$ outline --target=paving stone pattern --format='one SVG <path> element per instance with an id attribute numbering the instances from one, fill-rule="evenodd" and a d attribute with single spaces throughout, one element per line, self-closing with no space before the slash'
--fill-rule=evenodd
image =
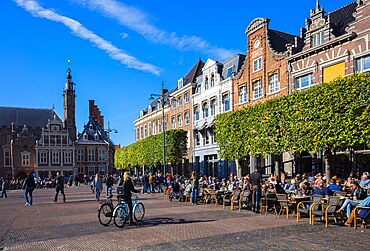
<path id="1" fill-rule="evenodd" d="M 95 200 L 95 195 L 86 187 L 82 186 L 78 188 L 66 188 L 67 202 L 52 203 L 54 189 L 38 189 L 34 191 L 34 204 L 26 207 L 22 191 L 8 191 L 9 199 L 0 199 L 0 250 L 211 250 L 259 250 L 268 248 L 272 250 L 369 250 L 370 229 L 362 233 L 358 230 L 337 225 L 333 223 L 326 230 L 322 222 L 317 222 L 314 226 L 308 225 L 306 219 L 302 219 L 299 223 L 292 219 L 288 220 L 284 217 L 276 218 L 273 214 L 263 215 L 255 214 L 249 211 L 230 211 L 229 208 L 224 209 L 220 206 L 208 205 L 200 205 L 194 206 L 190 203 L 174 201 L 170 202 L 163 199 L 163 194 L 149 194 L 141 195 L 139 200 L 144 203 L 146 210 L 144 221 L 134 226 L 126 226 L 121 229 L 116 227 L 112 224 L 106 227 L 99 224 L 97 217 L 97 212 L 99 205 Z"/>

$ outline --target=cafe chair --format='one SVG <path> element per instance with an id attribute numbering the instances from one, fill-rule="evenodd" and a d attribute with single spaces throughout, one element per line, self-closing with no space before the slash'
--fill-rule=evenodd
<path id="1" fill-rule="evenodd" d="M 313 203 L 310 209 L 311 213 L 311 224 L 314 225 L 315 220 L 315 216 L 319 216 L 320 218 L 324 218 L 325 222 L 325 227 L 328 228 L 328 220 L 329 216 L 333 216 L 334 217 L 334 221 L 337 222 L 336 216 L 336 209 L 340 202 L 340 198 L 336 196 L 330 196 L 327 200 L 326 204 L 318 203 Z"/>
<path id="2" fill-rule="evenodd" d="M 284 210 L 285 212 L 288 220 L 289 218 L 289 212 L 292 211 L 294 215 L 294 206 L 288 199 L 287 195 L 285 194 L 276 194 L 277 198 L 278 206 L 280 209 L 278 213 L 277 212 L 277 217 L 279 217 L 282 213 Z"/>
<path id="3" fill-rule="evenodd" d="M 243 207 L 244 204 L 246 208 L 250 207 L 251 201 L 250 199 L 251 195 L 251 191 L 249 190 L 243 190 L 241 194 L 239 199 L 239 203 L 238 210 L 240 211 Z"/>
<path id="4" fill-rule="evenodd" d="M 300 220 L 302 214 L 308 216 L 308 223 L 310 223 L 311 216 L 310 213 L 311 212 L 310 207 L 314 204 L 321 203 L 323 196 L 321 195 L 316 194 L 312 196 L 311 195 L 310 201 L 302 201 L 297 204 L 297 222 L 299 222 L 299 218 Z"/>

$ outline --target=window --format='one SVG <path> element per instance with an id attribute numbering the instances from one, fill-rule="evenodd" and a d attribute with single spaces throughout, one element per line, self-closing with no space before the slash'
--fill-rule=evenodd
<path id="1" fill-rule="evenodd" d="M 362 72 L 369 71 L 370 69 L 370 55 L 368 55 L 361 58 L 358 58 L 356 61 L 356 72 Z"/>
<path id="2" fill-rule="evenodd" d="M 72 152 L 70 151 L 68 151 L 64 153 L 64 163 L 72 163 Z"/>
<path id="3" fill-rule="evenodd" d="M 312 35 L 311 38 L 311 47 L 314 47 L 320 45 L 324 43 L 324 33 L 323 31 Z"/>
<path id="4" fill-rule="evenodd" d="M 187 126 L 190 122 L 190 118 L 189 113 L 187 110 L 185 113 L 185 123 Z"/>
<path id="5" fill-rule="evenodd" d="M 80 161 L 84 161 L 84 150 L 82 149 L 78 149 L 77 152 L 77 160 Z"/>
<path id="6" fill-rule="evenodd" d="M 172 128 L 175 129 L 176 127 L 176 119 L 174 115 L 171 119 L 172 124 Z"/>
<path id="7" fill-rule="evenodd" d="M 143 128 L 144 127 L 140 126 L 140 137 L 141 139 L 145 137 L 144 136 Z"/>
<path id="8" fill-rule="evenodd" d="M 252 84 L 253 94 L 253 99 L 257 99 L 262 97 L 262 92 L 261 81 L 259 80 L 257 81 Z"/>
<path id="9" fill-rule="evenodd" d="M 198 131 L 197 133 L 196 131 L 194 136 L 195 140 L 195 145 L 198 146 L 200 145 L 200 139 Z"/>
<path id="10" fill-rule="evenodd" d="M 147 136 L 147 125 L 144 125 L 144 138 L 148 137 Z"/>
<path id="11" fill-rule="evenodd" d="M 22 166 L 30 166 L 30 153 L 28 152 L 22 152 L 21 154 L 22 162 Z"/>
<path id="12" fill-rule="evenodd" d="M 156 121 L 154 121 L 152 122 L 153 130 L 153 134 L 156 135 L 157 133 Z"/>
<path id="13" fill-rule="evenodd" d="M 256 59 L 253 61 L 253 72 L 254 72 L 258 71 L 262 69 L 262 57 L 260 57 Z"/>
<path id="14" fill-rule="evenodd" d="M 182 106 L 182 96 L 179 96 L 178 99 L 178 106 Z"/>
<path id="15" fill-rule="evenodd" d="M 231 68 L 230 66 L 227 70 L 227 78 L 232 76 L 233 72 L 233 65 Z"/>
<path id="16" fill-rule="evenodd" d="M 162 127 L 162 121 L 160 120 L 158 120 L 158 133 L 161 133 L 163 128 Z"/>
<path id="17" fill-rule="evenodd" d="M 208 90 L 209 86 L 208 80 L 208 76 L 205 77 L 204 89 L 207 90 Z"/>
<path id="18" fill-rule="evenodd" d="M 203 105 L 202 109 L 203 111 L 203 118 L 207 118 L 209 115 L 209 107 L 207 102 L 206 101 Z"/>
<path id="19" fill-rule="evenodd" d="M 199 108 L 200 107 L 196 106 L 194 108 L 194 119 L 195 121 L 199 120 Z"/>
<path id="20" fill-rule="evenodd" d="M 45 151 L 41 152 L 40 153 L 40 163 L 42 164 L 46 164 L 48 161 L 47 155 L 48 157 L 47 152 L 43 152 Z"/>
<path id="21" fill-rule="evenodd" d="M 101 161 L 105 161 L 106 159 L 105 155 L 106 157 L 106 149 L 98 149 L 98 160 Z"/>
<path id="22" fill-rule="evenodd" d="M 269 78 L 269 94 L 272 94 L 280 91 L 280 84 L 278 80 L 278 74 L 276 73 L 272 75 Z"/>
<path id="23" fill-rule="evenodd" d="M 152 124 L 150 121 L 148 124 L 148 135 L 151 136 L 152 134 Z"/>
<path id="24" fill-rule="evenodd" d="M 97 141 L 99 140 L 99 136 L 98 133 L 95 133 L 94 137 L 96 142 Z"/>
<path id="25" fill-rule="evenodd" d="M 345 76 L 345 63 L 344 61 L 324 68 L 323 69 L 323 82 L 327 83 L 330 82 L 336 78 L 340 76 L 342 77 Z"/>
<path id="26" fill-rule="evenodd" d="M 239 87 L 239 102 L 240 104 L 248 102 L 247 101 L 247 97 L 246 86 L 243 86 Z"/>
<path id="27" fill-rule="evenodd" d="M 140 129 L 138 128 L 136 128 L 136 140 L 139 140 L 140 138 Z"/>
<path id="28" fill-rule="evenodd" d="M 172 101 L 172 109 L 175 109 L 176 107 L 176 101 L 174 98 Z"/>
<path id="29" fill-rule="evenodd" d="M 95 161 L 95 150 L 93 149 L 89 149 L 88 152 L 88 161 Z"/>
<path id="30" fill-rule="evenodd" d="M 197 84 L 195 92 L 197 93 L 201 93 L 201 84 L 199 84 L 201 83 Z"/>
<path id="31" fill-rule="evenodd" d="M 10 150 L 4 150 L 4 166 L 10 166 L 11 164 L 11 159 Z"/>
<path id="32" fill-rule="evenodd" d="M 167 115 L 164 119 L 164 130 L 167 130 L 168 128 L 168 122 Z"/>
<path id="33" fill-rule="evenodd" d="M 216 99 L 212 99 L 210 102 L 210 110 L 211 116 L 214 116 L 216 113 Z"/>
<path id="34" fill-rule="evenodd" d="M 181 127 L 182 127 L 182 115 L 180 115 L 182 114 L 178 115 L 178 126 Z"/>
<path id="35" fill-rule="evenodd" d="M 52 163 L 60 163 L 60 153 L 58 152 L 52 152 Z"/>
<path id="36" fill-rule="evenodd" d="M 227 111 L 230 110 L 230 105 L 229 94 L 227 93 L 226 95 L 225 93 L 222 97 L 223 111 Z"/>
<path id="37" fill-rule="evenodd" d="M 305 88 L 313 85 L 313 78 L 312 74 L 308 74 L 306 75 L 305 75 L 295 78 L 295 88 L 298 89 Z"/>
<path id="38" fill-rule="evenodd" d="M 205 145 L 208 145 L 210 141 L 208 140 L 210 139 L 208 130 L 206 130 L 205 133 L 205 139 L 204 139 L 205 141 Z"/>
<path id="39" fill-rule="evenodd" d="M 189 94 L 187 93 L 186 92 L 184 96 L 185 102 L 185 103 L 189 103 L 190 99 L 189 98 Z"/>
<path id="40" fill-rule="evenodd" d="M 210 87 L 214 87 L 214 75 L 213 72 L 211 76 Z"/>

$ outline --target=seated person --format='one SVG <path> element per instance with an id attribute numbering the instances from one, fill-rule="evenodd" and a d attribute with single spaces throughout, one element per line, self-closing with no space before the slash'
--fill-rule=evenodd
<path id="1" fill-rule="evenodd" d="M 361 176 L 361 180 L 359 184 L 361 188 L 366 189 L 370 187 L 370 180 L 367 175 L 368 174 L 364 174 Z"/>
<path id="2" fill-rule="evenodd" d="M 346 210 L 347 212 L 347 217 L 349 217 L 353 208 L 357 206 L 359 203 L 356 201 L 364 199 L 365 195 L 364 191 L 363 190 L 356 181 L 355 183 L 352 184 L 352 189 L 351 193 L 350 198 L 347 198 L 340 209 L 337 212 L 339 213 L 342 209 L 343 211 Z"/>
<path id="3" fill-rule="evenodd" d="M 345 224 L 345 226 L 351 226 L 352 223 L 354 219 L 355 214 L 355 210 L 353 210 L 347 220 Z M 361 203 L 356 206 L 369 207 L 370 207 L 370 196 L 366 196 L 368 197 Z M 369 216 L 370 212 L 370 210 L 366 210 L 366 212 L 361 212 L 363 211 L 361 208 L 359 215 L 360 217 L 361 215 L 361 213 L 363 219 Z M 361 227 L 365 227 L 364 222 Z"/>
<path id="4" fill-rule="evenodd" d="M 291 184 L 287 190 L 286 189 L 286 193 L 290 193 L 293 192 L 293 193 L 297 191 L 296 179 L 295 181 L 295 179 L 291 179 Z"/>
<path id="5" fill-rule="evenodd" d="M 324 182 L 322 181 L 321 181 L 317 183 L 317 187 L 314 189 L 313 194 L 318 194 L 324 196 L 322 197 L 327 197 L 329 194 L 329 190 L 324 186 Z"/>
<path id="6" fill-rule="evenodd" d="M 337 180 L 332 178 L 330 181 L 330 185 L 328 187 L 329 191 L 333 194 L 334 194 L 334 191 L 339 192 L 341 192 L 341 187 L 337 185 Z"/>

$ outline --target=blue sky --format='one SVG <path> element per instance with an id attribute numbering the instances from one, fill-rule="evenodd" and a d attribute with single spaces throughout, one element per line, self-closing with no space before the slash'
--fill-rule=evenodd
<path id="1" fill-rule="evenodd" d="M 123 146 L 134 142 L 134 121 L 138 116 L 140 110 L 148 106 L 150 93 L 158 93 L 164 80 L 165 88 L 171 89 L 175 87 L 178 79 L 185 76 L 200 56 L 204 62 L 210 57 L 221 62 L 236 53 L 245 53 L 246 39 L 244 32 L 249 23 L 256 17 L 270 18 L 270 28 L 296 35 L 304 24 L 305 18 L 309 17 L 309 10 L 315 7 L 316 0 L 244 1 L 183 1 L 163 0 L 159 1 L 137 0 L 122 1 L 114 0 L 0 0 L 0 76 L 2 77 L 0 95 L 0 106 L 8 106 L 42 108 L 50 108 L 54 105 L 59 116 L 63 119 L 63 102 L 62 93 L 69 59 L 73 80 L 76 84 L 76 107 L 77 127 L 80 132 L 88 119 L 88 100 L 93 98 L 112 128 L 117 129 L 119 133 L 110 135 L 114 142 Z M 350 0 L 321 0 L 320 4 L 329 12 L 351 2 Z"/>

